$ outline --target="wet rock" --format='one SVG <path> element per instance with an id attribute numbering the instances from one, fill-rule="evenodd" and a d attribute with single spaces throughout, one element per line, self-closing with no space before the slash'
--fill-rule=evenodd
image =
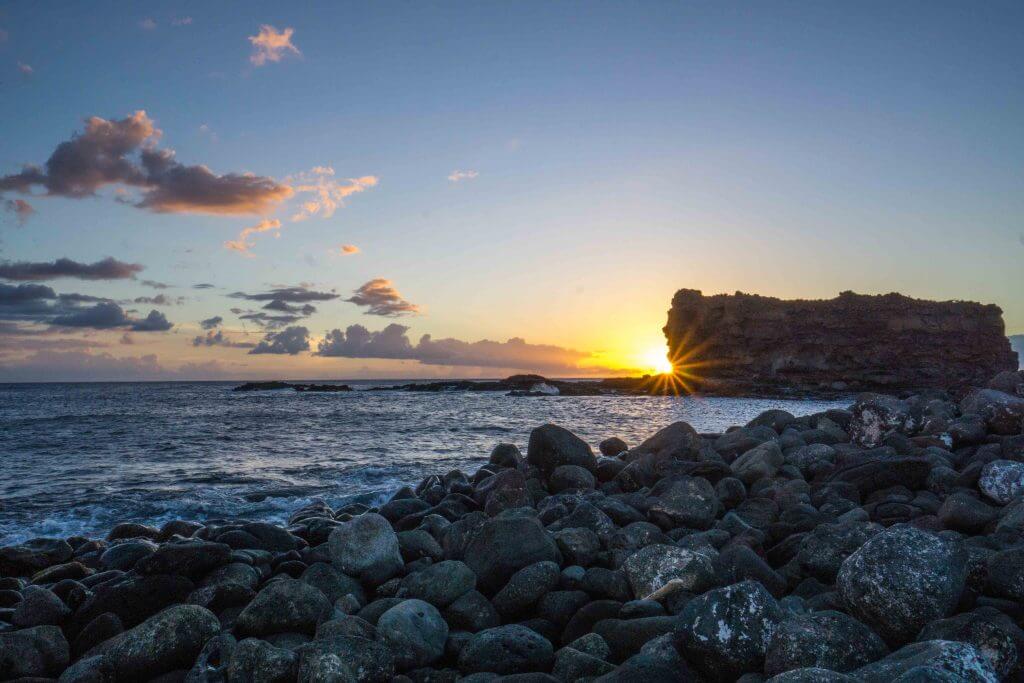
<path id="1" fill-rule="evenodd" d="M 550 424 L 546 424 L 531 431 L 527 453 L 527 463 L 537 467 L 545 474 L 551 474 L 558 466 L 573 465 L 582 467 L 592 472 L 596 469 L 597 462 L 590 446 L 566 429 Z"/>
<path id="2" fill-rule="evenodd" d="M 709 591 L 691 600 L 680 614 L 674 637 L 677 648 L 712 681 L 733 681 L 744 673 L 762 670 L 768 645 L 783 615 L 774 598 L 759 583 L 747 581 L 727 587 Z"/>
<path id="3" fill-rule="evenodd" d="M 591 490 L 595 488 L 596 482 L 594 475 L 586 468 L 576 465 L 561 465 L 552 471 L 548 480 L 548 488 L 553 494 L 571 490 Z"/>
<path id="4" fill-rule="evenodd" d="M 626 576 L 636 598 L 647 598 L 667 585 L 670 581 L 676 581 L 680 589 L 699 594 L 714 583 L 714 575 L 711 561 L 705 556 L 692 551 L 674 546 L 657 544 L 647 546 L 632 554 L 623 564 L 622 569 Z"/>
<path id="5" fill-rule="evenodd" d="M 72 633 L 107 611 L 116 614 L 126 628 L 131 628 L 166 607 L 184 602 L 195 586 L 185 577 L 164 575 L 142 576 L 126 575 L 94 587 L 93 592 L 78 608 L 72 617 Z"/>
<path id="6" fill-rule="evenodd" d="M 714 522 L 720 507 L 715 490 L 707 479 L 686 476 L 680 477 L 663 478 L 652 488 L 650 495 L 655 500 L 648 510 L 649 519 L 663 529 L 668 530 L 679 527 L 699 529 L 708 529 Z"/>
<path id="7" fill-rule="evenodd" d="M 111 663 L 118 680 L 135 680 L 150 679 L 173 670 L 190 668 L 206 642 L 220 631 L 220 624 L 215 615 L 202 607 L 191 605 L 175 605 L 148 619 L 144 622 L 120 635 L 115 643 L 106 651 L 105 658 Z"/>
<path id="8" fill-rule="evenodd" d="M 492 451 L 489 457 L 489 462 L 503 467 L 518 468 L 524 464 L 524 459 L 519 449 L 514 444 L 506 443 L 499 443 Z"/>
<path id="9" fill-rule="evenodd" d="M 99 559 L 101 568 L 108 570 L 130 570 L 140 560 L 154 553 L 160 547 L 151 541 L 143 540 L 117 544 L 112 546 L 103 552 Z"/>
<path id="10" fill-rule="evenodd" d="M 554 657 L 553 647 L 549 641 L 534 631 L 521 625 L 512 624 L 485 630 L 475 634 L 460 653 L 458 662 L 460 671 L 464 674 L 480 672 L 489 672 L 506 675 L 550 670 Z"/>
<path id="11" fill-rule="evenodd" d="M 15 631 L 0 632 L 0 673 L 6 680 L 22 677 L 56 677 L 66 668 L 70 660 L 70 648 L 61 630 L 55 626 L 39 626 Z"/>
<path id="12" fill-rule="evenodd" d="M 229 563 L 231 558 L 231 548 L 224 544 L 195 540 L 177 543 L 167 543 L 161 546 L 153 553 L 139 560 L 134 566 L 135 570 L 143 575 L 164 574 L 173 574 L 185 576 L 194 579 L 218 567 Z"/>
<path id="13" fill-rule="evenodd" d="M 521 518 L 497 518 L 489 520 L 482 524 L 467 546 L 464 561 L 477 576 L 478 586 L 484 593 L 491 593 L 502 587 L 516 571 L 531 564 L 544 561 L 558 561 L 558 550 L 553 540 L 535 519 Z"/>
<path id="14" fill-rule="evenodd" d="M 559 531 L 552 534 L 563 560 L 567 564 L 586 567 L 594 563 L 602 549 L 600 537 L 593 530 L 582 528 L 572 528 Z"/>
<path id="15" fill-rule="evenodd" d="M 411 599 L 402 602 L 386 611 L 378 620 L 377 631 L 382 642 L 388 645 L 395 656 L 396 667 L 400 670 L 405 670 L 432 665 L 443 655 L 449 629 L 447 624 L 434 606 L 421 600 Z"/>
<path id="16" fill-rule="evenodd" d="M 734 476 L 748 486 L 761 479 L 769 478 L 775 475 L 785 462 L 781 449 L 776 441 L 767 441 L 743 453 L 730 466 Z"/>
<path id="17" fill-rule="evenodd" d="M 938 511 L 938 518 L 947 529 L 952 529 L 968 534 L 980 533 L 990 523 L 998 517 L 998 511 L 980 500 L 976 497 L 964 492 L 958 492 L 947 497 Z"/>
<path id="18" fill-rule="evenodd" d="M 331 602 L 317 589 L 302 581 L 286 578 L 268 583 L 238 616 L 235 627 L 237 633 L 242 636 L 258 636 L 291 631 L 310 634 L 314 634 L 318 623 L 327 619 L 332 611 Z"/>
<path id="19" fill-rule="evenodd" d="M 328 543 L 332 562 L 346 574 L 372 583 L 379 584 L 396 575 L 404 565 L 401 555 L 397 535 L 385 518 L 374 513 L 365 513 L 342 524 L 331 532 Z"/>
<path id="20" fill-rule="evenodd" d="M 997 675 L 988 662 L 972 644 L 950 641 L 934 640 L 910 644 L 882 659 L 855 671 L 853 675 L 866 683 L 890 683 L 899 679 L 905 674 L 919 667 L 927 667 L 953 676 L 952 680 L 968 683 L 995 683 L 999 680 Z M 934 676 L 917 680 L 944 680 Z"/>
<path id="21" fill-rule="evenodd" d="M 300 576 L 300 580 L 316 588 L 332 603 L 347 595 L 353 595 L 360 604 L 364 603 L 366 599 L 362 587 L 358 581 L 347 575 L 331 564 L 318 562 L 308 566 Z"/>
<path id="22" fill-rule="evenodd" d="M 298 663 L 298 655 L 286 649 L 275 647 L 265 641 L 253 638 L 247 638 L 237 643 L 232 652 L 226 672 L 227 683 L 245 683 L 251 681 L 258 681 L 262 683 L 285 683 L 295 680 Z"/>
<path id="23" fill-rule="evenodd" d="M 16 607 L 11 621 L 15 627 L 23 628 L 46 625 L 60 626 L 71 612 L 61 599 L 50 590 L 34 585 L 25 588 L 22 594 L 23 599 Z"/>
<path id="24" fill-rule="evenodd" d="M 844 673 L 852 671 L 886 656 L 889 652 L 884 642 L 866 626 L 845 614 L 832 610 L 794 616 L 780 623 L 771 640 L 766 654 L 765 674 L 772 675 L 795 669 L 816 667 Z"/>
<path id="25" fill-rule="evenodd" d="M 428 531 L 421 529 L 397 532 L 402 559 L 408 563 L 424 558 L 429 558 L 433 561 L 440 561 L 445 555 L 439 542 Z"/>
<path id="26" fill-rule="evenodd" d="M 50 566 L 71 560 L 73 553 L 71 546 L 65 541 L 61 539 L 37 538 L 16 546 L 8 546 L 0 548 L 0 576 L 4 577 L 17 576 L 30 576 L 38 571 Z"/>
<path id="27" fill-rule="evenodd" d="M 618 455 L 628 450 L 628 446 L 625 441 L 617 437 L 611 437 L 604 440 L 599 444 L 599 449 L 602 454 L 606 456 L 613 457 Z"/>
<path id="28" fill-rule="evenodd" d="M 476 576 L 466 563 L 455 560 L 446 560 L 412 573 L 402 579 L 397 596 L 407 598 L 418 598 L 442 609 L 448 606 L 462 595 L 474 589 L 476 584 Z"/>
<path id="29" fill-rule="evenodd" d="M 148 525 L 130 522 L 124 522 L 115 525 L 107 535 L 106 540 L 113 541 L 122 539 L 141 538 L 156 540 L 160 538 L 160 530 Z"/>
<path id="30" fill-rule="evenodd" d="M 72 653 L 77 656 L 82 655 L 98 644 L 123 632 L 124 628 L 120 619 L 114 614 L 109 612 L 100 615 L 87 624 L 73 641 L 72 646 Z"/>
<path id="31" fill-rule="evenodd" d="M 521 614 L 540 600 L 543 595 L 557 587 L 560 577 L 560 569 L 557 563 L 550 561 L 543 561 L 525 567 L 514 574 L 507 583 L 494 597 L 492 601 L 495 608 L 502 616 L 509 617 Z"/>
<path id="32" fill-rule="evenodd" d="M 967 554 L 962 545 L 946 541 L 931 534 L 909 526 L 900 525 L 889 529 L 871 538 L 856 552 L 844 561 L 837 578 L 837 585 L 844 600 L 850 605 L 853 615 L 871 627 L 888 641 L 898 643 L 911 639 L 930 621 L 948 616 L 958 603 L 965 584 L 967 569 Z"/>
<path id="33" fill-rule="evenodd" d="M 978 489 L 991 500 L 1000 505 L 1006 505 L 1015 499 L 1024 495 L 1024 463 L 1006 460 L 996 460 L 986 464 L 982 469 L 978 481 Z"/>

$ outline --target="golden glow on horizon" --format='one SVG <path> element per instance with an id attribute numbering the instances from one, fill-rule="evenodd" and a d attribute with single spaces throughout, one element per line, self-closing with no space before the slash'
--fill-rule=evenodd
<path id="1" fill-rule="evenodd" d="M 649 349 L 642 355 L 642 369 L 652 371 L 652 374 L 668 374 L 672 373 L 674 369 L 673 365 L 668 358 L 667 351 L 663 346 Z"/>

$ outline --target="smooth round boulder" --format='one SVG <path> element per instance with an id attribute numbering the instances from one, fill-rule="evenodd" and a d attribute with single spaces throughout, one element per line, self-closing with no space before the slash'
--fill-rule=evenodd
<path id="1" fill-rule="evenodd" d="M 30 585 L 22 591 L 22 600 L 15 609 L 10 622 L 18 628 L 23 628 L 46 625 L 52 625 L 59 626 L 70 615 L 71 611 L 58 596 L 51 591 L 40 586 Z"/>
<path id="2" fill-rule="evenodd" d="M 543 561 L 523 568 L 515 573 L 508 582 L 493 598 L 492 602 L 496 610 L 503 616 L 509 617 L 521 614 L 536 603 L 548 592 L 554 589 L 558 584 L 561 575 L 559 565 L 550 561 Z"/>
<path id="3" fill-rule="evenodd" d="M 763 671 L 767 648 L 778 625 L 782 621 L 783 613 L 770 593 L 758 583 L 750 580 L 729 586 L 709 591 L 690 600 L 680 614 L 674 635 L 676 648 L 708 678 L 715 681 L 735 681 L 742 673 Z"/>
<path id="4" fill-rule="evenodd" d="M 321 591 L 300 580 L 286 578 L 269 582 L 242 611 L 237 617 L 235 628 L 239 636 L 262 636 L 275 633 L 290 632 L 304 633 L 311 635 L 315 633 L 317 625 L 329 617 L 332 610 L 332 604 Z"/>
<path id="5" fill-rule="evenodd" d="M 917 681 L 956 681 L 960 683 L 998 683 L 999 679 L 996 673 L 989 663 L 973 645 L 952 641 L 934 640 L 910 644 L 882 659 L 857 670 L 852 674 L 864 683 L 891 683 L 898 680 L 904 680 L 903 675 L 917 668 L 926 667 L 937 672 L 926 678 L 918 678 Z M 951 678 L 941 678 L 943 673 L 950 674 Z"/>
<path id="6" fill-rule="evenodd" d="M 616 437 L 610 437 L 600 442 L 599 449 L 603 456 L 614 457 L 628 450 L 628 444 L 620 438 Z"/>
<path id="7" fill-rule="evenodd" d="M 592 472 L 596 470 L 597 460 L 588 444 L 564 428 L 551 424 L 546 424 L 532 430 L 529 438 L 527 454 L 527 463 L 537 467 L 546 475 L 550 475 L 557 467 L 564 465 L 574 465 L 582 467 Z"/>
<path id="8" fill-rule="evenodd" d="M 780 623 L 773 636 L 766 653 L 765 666 L 765 675 L 773 675 L 795 669 L 816 667 L 843 673 L 849 672 L 886 656 L 890 652 L 880 637 L 863 624 L 843 613 L 834 611 L 822 611 L 794 616 Z"/>
<path id="9" fill-rule="evenodd" d="M 394 655 L 386 645 L 365 638 L 350 636 L 334 636 L 312 641 L 298 648 L 299 662 L 297 681 L 301 683 L 389 683 L 395 675 Z"/>
<path id="10" fill-rule="evenodd" d="M 254 638 L 248 638 L 241 641 L 233 648 L 226 672 L 227 683 L 245 683 L 251 681 L 259 681 L 263 683 L 287 683 L 295 680 L 298 663 L 298 655 L 287 649 L 275 647 L 268 642 Z"/>
<path id="11" fill-rule="evenodd" d="M 1007 678 L 1024 663 L 1024 633 L 1009 616 L 991 607 L 980 607 L 972 611 L 934 622 L 924 627 L 918 636 L 917 641 L 929 641 L 940 640 L 962 642 L 972 644 L 989 663 L 1001 679 Z"/>
<path id="12" fill-rule="evenodd" d="M 513 624 L 480 631 L 472 637 L 459 654 L 458 663 L 459 669 L 464 675 L 480 672 L 489 672 L 501 675 L 509 675 L 549 670 L 553 661 L 554 653 L 551 643 L 537 632 L 517 624 Z"/>
<path id="13" fill-rule="evenodd" d="M 105 654 L 105 658 L 113 667 L 117 680 L 148 680 L 171 671 L 190 668 L 206 642 L 220 631 L 220 623 L 215 615 L 207 609 L 194 605 L 174 605 L 122 634 Z"/>
<path id="14" fill-rule="evenodd" d="M 364 513 L 336 527 L 329 536 L 328 545 L 332 562 L 346 574 L 377 585 L 383 583 L 400 572 L 404 565 L 401 555 L 399 541 L 389 522 L 383 516 L 373 513 Z"/>
<path id="15" fill-rule="evenodd" d="M 706 556 L 690 550 L 668 545 L 654 544 L 642 548 L 629 556 L 621 567 L 637 599 L 645 599 L 661 590 L 670 582 L 675 581 L 679 589 L 694 593 L 702 592 L 714 584 L 714 570 L 711 562 Z"/>
<path id="16" fill-rule="evenodd" d="M 591 490 L 595 488 L 596 482 L 594 475 L 586 468 L 576 465 L 561 465 L 553 470 L 548 479 L 548 488 L 550 492 L 555 493 L 572 490 Z"/>
<path id="17" fill-rule="evenodd" d="M 560 560 L 555 542 L 536 519 L 526 517 L 492 518 L 483 523 L 473 536 L 466 547 L 464 560 L 476 576 L 478 588 L 486 594 L 491 594 L 501 588 L 517 570 L 538 562 Z"/>
<path id="18" fill-rule="evenodd" d="M 377 632 L 381 641 L 388 645 L 395 656 L 396 667 L 401 671 L 433 665 L 443 655 L 449 629 L 447 624 L 436 608 L 429 603 L 416 599 L 410 599 L 395 605 L 382 614 L 377 623 Z"/>
<path id="19" fill-rule="evenodd" d="M 229 563 L 231 559 L 231 548 L 226 544 L 195 540 L 190 540 L 178 543 L 165 543 L 154 552 L 140 559 L 134 566 L 135 571 L 143 575 L 164 574 L 180 575 L 190 578 L 196 578 L 216 568 Z"/>
<path id="20" fill-rule="evenodd" d="M 404 576 L 399 586 L 397 597 L 403 597 L 420 599 L 442 609 L 448 606 L 464 594 L 475 589 L 476 577 L 472 570 L 463 562 L 456 560 L 446 560 Z"/>
<path id="21" fill-rule="evenodd" d="M 71 656 L 69 645 L 59 627 L 46 625 L 12 631 L 0 632 L 0 674 L 6 679 L 25 677 L 56 677 L 68 666 Z"/>
<path id="22" fill-rule="evenodd" d="M 837 586 L 842 597 L 850 607 L 853 615 L 866 624 L 891 644 L 903 643 L 913 638 L 928 622 L 948 616 L 956 606 L 964 589 L 967 572 L 967 553 L 962 544 L 949 541 L 907 525 L 897 525 L 873 537 L 843 562 L 837 577 Z"/>
<path id="23" fill-rule="evenodd" d="M 978 489 L 987 497 L 1000 505 L 1006 505 L 1016 498 L 1024 495 L 1024 463 L 1007 460 L 994 460 L 984 465 L 978 480 Z"/>

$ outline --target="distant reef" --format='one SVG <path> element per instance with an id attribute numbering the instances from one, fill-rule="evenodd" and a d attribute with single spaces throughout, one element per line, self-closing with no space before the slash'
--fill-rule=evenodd
<path id="1" fill-rule="evenodd" d="M 875 296 L 844 292 L 830 300 L 787 300 L 742 293 L 705 296 L 698 290 L 682 289 L 675 294 L 664 331 L 673 361 L 682 372 L 694 376 L 690 382 L 703 393 L 759 394 L 778 389 L 813 391 L 907 390 L 928 388 L 955 389 L 985 384 L 986 379 L 1003 371 L 1018 369 L 1018 358 L 1006 335 L 1000 307 L 964 301 L 939 302 L 915 299 L 896 293 Z"/>
<path id="2" fill-rule="evenodd" d="M 350 386 L 342 384 L 325 384 L 291 383 L 279 381 L 264 381 L 262 382 L 250 382 L 237 386 L 232 390 L 237 392 L 252 391 L 293 390 L 299 392 L 344 392 L 353 391 Z"/>

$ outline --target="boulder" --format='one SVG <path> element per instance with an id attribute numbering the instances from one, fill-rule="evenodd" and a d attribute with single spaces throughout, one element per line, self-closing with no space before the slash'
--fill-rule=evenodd
<path id="1" fill-rule="evenodd" d="M 295 680 L 298 664 L 298 655 L 290 650 L 276 647 L 265 641 L 254 638 L 248 638 L 241 641 L 233 648 L 226 672 L 227 683 L 246 683 L 250 681 L 258 681 L 262 683 L 288 683 Z"/>
<path id="2" fill-rule="evenodd" d="M 837 577 L 837 586 L 843 598 L 850 606 L 853 615 L 867 624 L 891 643 L 902 643 L 912 638 L 929 622 L 949 615 L 957 604 L 964 587 L 967 574 L 967 552 L 961 544 L 948 541 L 910 526 L 898 525 L 874 536 L 844 561 Z"/>
<path id="3" fill-rule="evenodd" d="M 711 561 L 705 556 L 690 550 L 668 545 L 657 544 L 644 547 L 629 556 L 622 567 L 636 598 L 641 599 L 650 597 L 671 582 L 680 589 L 693 593 L 701 593 L 714 584 L 714 573 Z"/>
<path id="4" fill-rule="evenodd" d="M 416 598 L 422 600 L 442 609 L 448 606 L 462 595 L 474 589 L 476 584 L 476 576 L 466 563 L 455 560 L 446 560 L 407 575 L 401 580 L 397 597 Z"/>
<path id="5" fill-rule="evenodd" d="M 458 663 L 459 669 L 464 675 L 480 672 L 488 672 L 504 675 L 509 675 L 550 670 L 554 657 L 553 647 L 550 642 L 535 631 L 517 624 L 511 624 L 481 631 L 473 636 L 459 654 Z"/>
<path id="6" fill-rule="evenodd" d="M 62 539 L 36 538 L 19 545 L 0 548 L 0 577 L 21 576 L 30 576 L 36 572 L 52 565 L 69 561 L 72 557 L 73 551 L 70 545 Z"/>
<path id="7" fill-rule="evenodd" d="M 871 538 L 883 531 L 883 526 L 873 523 L 856 521 L 842 524 L 823 524 L 816 527 L 801 539 L 797 558 L 801 571 L 824 582 L 833 583 L 843 562 Z"/>
<path id="8" fill-rule="evenodd" d="M 783 612 L 769 592 L 761 585 L 751 580 L 709 591 L 689 601 L 680 614 L 674 636 L 676 647 L 711 681 L 734 681 L 744 673 L 762 671 L 768 646 L 783 616 Z"/>
<path id="9" fill-rule="evenodd" d="M 954 681 L 960 683 L 996 683 L 1000 680 L 989 663 L 972 644 L 952 641 L 935 640 L 909 644 L 888 656 L 853 672 L 854 676 L 865 683 L 891 683 L 898 680 L 908 682 L 916 679 L 906 679 L 901 676 L 921 667 L 926 667 L 934 671 L 924 678 L 918 677 L 915 681 Z"/>
<path id="10" fill-rule="evenodd" d="M 998 552 L 989 556 L 986 562 L 987 566 L 988 584 L 991 593 L 1000 597 L 1019 601 L 1024 600 L 1024 547 L 1015 547 L 1010 549 Z"/>
<path id="11" fill-rule="evenodd" d="M 194 579 L 218 567 L 229 563 L 231 559 L 231 549 L 228 545 L 198 540 L 192 540 L 183 542 L 163 544 L 154 552 L 139 560 L 134 566 L 137 572 L 144 575 L 163 574 L 181 575 Z"/>
<path id="12" fill-rule="evenodd" d="M 853 415 L 849 430 L 852 441 L 858 445 L 867 448 L 873 448 L 881 445 L 890 434 L 898 432 L 911 432 L 914 426 L 909 403 L 892 396 L 870 393 L 866 393 L 858 396 L 852 410 Z"/>
<path id="13" fill-rule="evenodd" d="M 531 431 L 528 444 L 527 461 L 530 465 L 536 466 L 547 476 L 560 466 L 567 465 L 574 465 L 582 467 L 592 472 L 596 470 L 597 461 L 589 445 L 567 430 L 552 424 L 546 424 Z"/>
<path id="14" fill-rule="evenodd" d="M 400 671 L 433 665 L 443 654 L 449 631 L 448 625 L 434 606 L 421 600 L 411 599 L 402 602 L 387 610 L 377 622 L 377 632 L 380 640 L 387 645 L 395 655 L 396 666 Z"/>
<path id="15" fill-rule="evenodd" d="M 396 670 L 394 656 L 388 647 L 381 643 L 358 637 L 336 636 L 310 642 L 298 648 L 299 664 L 297 680 L 301 683 L 390 683 Z"/>
<path id="16" fill-rule="evenodd" d="M 237 633 L 241 636 L 260 636 L 284 632 L 293 632 L 314 634 L 318 623 L 327 619 L 331 615 L 332 605 L 321 591 L 302 581 L 289 578 L 270 581 L 242 611 L 237 618 L 235 626 Z"/>
<path id="17" fill-rule="evenodd" d="M 449 605 L 444 612 L 444 616 L 451 629 L 473 633 L 498 626 L 501 622 L 500 616 L 490 601 L 482 594 L 475 590 L 471 590 L 461 596 Z"/>
<path id="18" fill-rule="evenodd" d="M 713 524 L 718 514 L 720 506 L 715 489 L 707 479 L 700 477 L 674 476 L 661 479 L 651 490 L 650 495 L 652 499 L 648 512 L 649 519 L 663 529 L 668 530 L 680 527 L 699 529 L 707 529 Z"/>
<path id="19" fill-rule="evenodd" d="M 556 562 L 548 561 L 542 561 L 523 568 L 516 572 L 501 590 L 496 593 L 492 601 L 495 608 L 502 616 L 509 617 L 522 614 L 540 600 L 543 595 L 557 587 L 560 577 L 560 568 Z"/>
<path id="20" fill-rule="evenodd" d="M 56 678 L 68 665 L 71 656 L 68 643 L 60 629 L 55 626 L 38 626 L 19 630 L 0 632 L 0 675 L 5 679 L 24 677 Z"/>
<path id="21" fill-rule="evenodd" d="M 71 611 L 58 596 L 51 591 L 40 586 L 29 585 L 22 592 L 22 600 L 16 607 L 12 616 L 11 623 L 18 628 L 23 628 L 46 625 L 60 626 L 69 615 Z"/>
<path id="22" fill-rule="evenodd" d="M 373 513 L 364 513 L 337 527 L 330 534 L 328 543 L 331 560 L 344 573 L 370 583 L 379 584 L 384 582 L 397 574 L 404 565 L 401 555 L 399 541 L 389 522 L 383 516 Z"/>
<path id="23" fill-rule="evenodd" d="M 844 613 L 826 610 L 791 617 L 780 623 L 768 647 L 765 663 L 765 673 L 770 676 L 794 669 L 814 667 L 845 673 L 852 671 L 884 657 L 890 652 L 884 642 L 866 626 Z"/>
<path id="24" fill-rule="evenodd" d="M 773 477 L 786 461 L 777 441 L 767 441 L 745 452 L 732 462 L 731 469 L 733 475 L 748 486 L 761 479 Z"/>
<path id="25" fill-rule="evenodd" d="M 116 641 L 105 653 L 105 658 L 113 667 L 117 680 L 146 680 L 174 670 L 190 668 L 206 642 L 220 631 L 220 624 L 215 615 L 204 608 L 194 605 L 174 605 L 118 636 Z"/>
<path id="26" fill-rule="evenodd" d="M 1024 663 L 1024 633 L 1009 616 L 991 607 L 979 607 L 974 610 L 945 619 L 932 622 L 923 628 L 917 638 L 918 641 L 956 641 L 973 645 L 988 662 L 1001 680 L 1005 680 Z"/>
<path id="27" fill-rule="evenodd" d="M 586 468 L 576 465 L 561 465 L 552 471 L 548 480 L 548 489 L 553 493 L 572 490 L 591 490 L 595 488 L 596 482 L 594 475 Z"/>
<path id="28" fill-rule="evenodd" d="M 970 392 L 961 402 L 961 410 L 966 414 L 976 414 L 982 418 L 990 432 L 1001 435 L 1009 435 L 1020 434 L 1024 428 L 1024 397 L 1017 396 L 993 389 L 981 389 Z"/>
<path id="29" fill-rule="evenodd" d="M 983 465 L 978 481 L 978 488 L 986 497 L 1000 505 L 1006 505 L 1015 499 L 1024 495 L 1024 463 L 1007 460 L 995 460 Z"/>
<path id="30" fill-rule="evenodd" d="M 611 437 L 600 442 L 599 449 L 602 454 L 609 457 L 614 457 L 628 450 L 628 446 L 626 442 L 617 437 Z"/>
<path id="31" fill-rule="evenodd" d="M 517 570 L 538 562 L 560 560 L 556 544 L 536 519 L 524 517 L 503 517 L 489 520 L 483 523 L 467 545 L 464 560 L 477 577 L 478 587 L 488 595 L 501 588 Z"/>
<path id="32" fill-rule="evenodd" d="M 360 604 L 364 603 L 366 599 L 363 589 L 359 582 L 353 578 L 345 574 L 334 565 L 323 562 L 317 562 L 308 566 L 306 570 L 300 575 L 300 580 L 316 588 L 332 603 L 349 594 L 353 595 Z"/>

